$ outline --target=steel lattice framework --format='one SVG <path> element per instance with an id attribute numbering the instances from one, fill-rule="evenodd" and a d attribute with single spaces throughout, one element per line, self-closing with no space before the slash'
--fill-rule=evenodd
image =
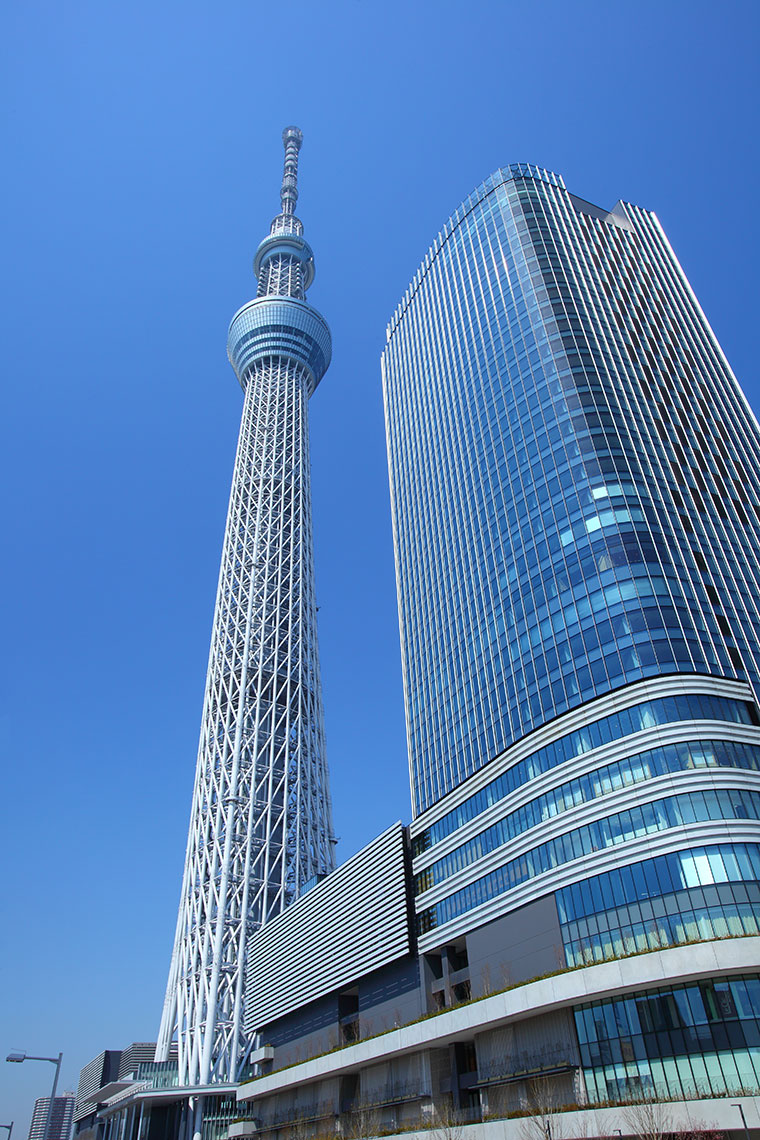
<path id="1" fill-rule="evenodd" d="M 180 1084 L 195 1086 L 236 1080 L 251 1048 L 243 1029 L 243 992 L 248 936 L 289 904 L 305 884 L 334 868 L 334 843 L 326 762 L 317 642 L 309 468 L 308 400 L 329 364 L 331 344 L 328 326 L 304 298 L 314 275 L 312 254 L 294 212 L 301 131 L 291 127 L 284 130 L 285 168 L 281 196 L 282 209 L 255 255 L 258 297 L 237 312 L 229 329 L 228 352 L 245 395 L 223 550 L 211 644 L 193 802 L 177 928 L 156 1059 L 165 1060 L 175 1032 L 178 1040 Z"/>

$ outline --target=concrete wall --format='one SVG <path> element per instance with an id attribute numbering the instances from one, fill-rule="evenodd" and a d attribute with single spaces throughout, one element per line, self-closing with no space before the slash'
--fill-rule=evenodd
<path id="1" fill-rule="evenodd" d="M 339 1042 L 337 995 L 333 994 L 311 1003 L 265 1027 L 262 1031 L 262 1044 L 275 1046 L 274 1066 L 277 1068 L 305 1060 L 336 1046 Z"/>
<path id="2" fill-rule="evenodd" d="M 361 1036 L 378 1033 L 413 1020 L 422 1013 L 417 959 L 410 955 L 358 980 L 359 1024 Z M 262 1030 L 262 1044 L 275 1046 L 274 1068 L 279 1068 L 324 1052 L 337 1046 L 342 1040 L 339 1018 L 339 994 L 335 992 L 307 1005 L 271 1023 Z"/>
<path id="3" fill-rule="evenodd" d="M 545 974 L 564 967 L 565 961 L 560 928 L 554 896 L 548 895 L 468 933 L 466 939 L 473 997 L 500 989 L 507 985 Z"/>
<path id="4" fill-rule="evenodd" d="M 413 1020 L 424 1011 L 420 992 L 418 959 L 410 955 L 360 979 L 358 985 L 361 1034 L 382 1032 L 387 1029 Z"/>

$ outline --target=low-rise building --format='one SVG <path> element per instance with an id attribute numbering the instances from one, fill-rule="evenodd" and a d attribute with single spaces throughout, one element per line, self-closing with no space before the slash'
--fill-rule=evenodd
<path id="1" fill-rule="evenodd" d="M 257 1042 L 251 1059 L 256 1075 L 237 1090 L 241 1118 L 231 1125 L 229 1136 L 277 1140 L 307 1136 L 364 1136 L 496 1122 L 505 1138 L 526 1122 L 557 1117 L 550 1135 L 557 1137 L 583 1119 L 587 1137 L 611 1123 L 601 1111 L 615 1101 L 616 1127 L 624 1135 L 636 1135 L 628 1118 L 637 1108 L 691 1103 L 691 1125 L 726 1117 L 726 1100 L 756 1090 L 757 1035 L 760 1028 L 760 934 L 707 938 L 681 945 L 662 939 L 658 945 L 630 943 L 618 957 L 590 953 L 578 963 L 559 922 L 558 890 L 437 944 L 429 937 L 421 950 L 413 916 L 409 829 L 395 824 L 251 939 L 248 955 L 247 1029 Z M 756 1101 L 751 1098 L 742 1109 L 758 1126 Z M 713 880 L 720 878 L 713 851 Z"/>

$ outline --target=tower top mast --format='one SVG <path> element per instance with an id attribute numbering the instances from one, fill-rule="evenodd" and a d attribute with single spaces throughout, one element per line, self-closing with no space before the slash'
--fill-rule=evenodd
<path id="1" fill-rule="evenodd" d="M 295 207 L 298 197 L 297 183 L 298 163 L 298 156 L 303 140 L 303 135 L 300 129 L 294 126 L 290 126 L 283 130 L 282 137 L 285 150 L 283 179 L 280 195 L 282 216 L 292 216 L 295 212 Z"/>
<path id="2" fill-rule="evenodd" d="M 281 212 L 273 219 L 267 241 L 274 236 L 293 235 L 300 237 L 303 233 L 303 224 L 296 216 L 295 211 L 298 195 L 297 181 L 298 169 L 298 156 L 303 140 L 303 135 L 299 127 L 289 126 L 283 130 L 282 136 L 285 153 L 283 175 L 280 193 Z"/>

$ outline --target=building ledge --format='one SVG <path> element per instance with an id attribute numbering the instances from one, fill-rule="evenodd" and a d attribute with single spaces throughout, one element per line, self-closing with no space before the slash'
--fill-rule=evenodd
<path id="1" fill-rule="evenodd" d="M 237 1100 L 247 1102 L 298 1085 L 356 1070 L 378 1061 L 432 1048 L 440 1048 L 505 1024 L 535 1017 L 553 1010 L 617 995 L 626 991 L 682 982 L 697 978 L 756 971 L 760 955 L 760 936 L 754 935 L 673 947 L 561 972 L 479 999 L 253 1080 L 237 1088 Z"/>
<path id="2" fill-rule="evenodd" d="M 126 1089 L 130 1088 L 137 1084 L 143 1083 L 132 1080 L 124 1080 L 122 1081 L 112 1081 L 98 1089 L 91 1095 L 86 1098 L 83 1103 L 91 1103 L 94 1109 L 97 1104 L 103 1103 L 111 1099 Z"/>
<path id="3" fill-rule="evenodd" d="M 238 1121 L 231 1123 L 227 1132 L 228 1140 L 238 1140 L 239 1137 L 251 1136 L 257 1133 L 258 1129 L 256 1121 Z"/>
<path id="4" fill-rule="evenodd" d="M 454 1135 L 460 1140 L 525 1140 L 526 1135 L 539 1135 L 536 1126 L 547 1120 L 552 1140 L 577 1140 L 578 1136 L 590 1140 L 603 1140 L 620 1135 L 621 1140 L 655 1134 L 654 1130 L 645 1132 L 648 1118 L 661 1122 L 662 1134 L 658 1128 L 657 1134 L 696 1135 L 703 1131 L 709 1136 L 718 1133 L 725 1136 L 753 1140 L 760 1136 L 760 1097 L 750 1096 L 727 1097 L 647 1104 L 642 1111 L 641 1106 L 631 1105 L 554 1112 L 546 1118 L 513 1117 L 485 1120 L 481 1123 L 443 1126 L 439 1128 L 384 1134 L 384 1140 L 393 1140 L 393 1136 L 401 1136 L 405 1140 L 431 1140 L 431 1136 Z M 745 1133 L 738 1105 L 742 1108 L 749 1130 Z"/>
<path id="5" fill-rule="evenodd" d="M 274 1047 L 269 1045 L 264 1045 L 253 1051 L 248 1059 L 250 1064 L 255 1064 L 272 1061 L 274 1057 Z"/>
<path id="6" fill-rule="evenodd" d="M 668 1131 L 698 1135 L 700 1130 L 706 1130 L 708 1134 L 722 1133 L 726 1136 L 745 1136 L 738 1105 L 742 1108 L 751 1140 L 760 1136 L 760 1097 L 740 1095 L 669 1102 L 653 1102 L 645 1111 L 647 1116 L 659 1120 Z M 641 1121 L 637 1121 L 637 1105 L 619 1105 L 605 1108 L 590 1107 L 576 1110 L 554 1112 L 550 1115 L 552 1140 L 576 1140 L 580 1136 L 591 1140 L 613 1136 L 634 1137 L 642 1133 Z M 526 1128 L 531 1123 L 524 1115 L 514 1117 L 485 1119 L 482 1123 L 453 1125 L 437 1132 L 447 1131 L 463 1140 L 525 1140 Z M 240 1121 L 229 1125 L 228 1140 L 237 1140 L 258 1135 L 260 1131 L 255 1121 Z M 385 1133 L 384 1140 L 399 1136 L 406 1140 L 430 1140 L 435 1131 L 414 1129 L 393 1134 Z"/>
<path id="7" fill-rule="evenodd" d="M 203 1086 L 174 1086 L 166 1088 L 153 1088 L 147 1081 L 135 1082 L 135 1088 L 125 1090 L 99 1108 L 99 1114 L 103 1116 L 121 1110 L 129 1103 L 150 1104 L 156 1102 L 168 1103 L 184 1101 L 191 1097 L 207 1095 L 211 1096 L 232 1095 L 236 1092 L 237 1086 L 233 1084 L 215 1084 Z"/>

